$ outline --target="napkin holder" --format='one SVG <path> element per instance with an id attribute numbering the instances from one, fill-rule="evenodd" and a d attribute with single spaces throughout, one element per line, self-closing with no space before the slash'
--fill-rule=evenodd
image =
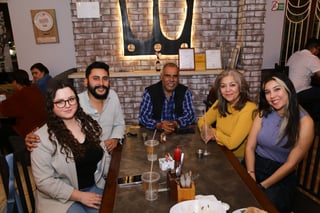
<path id="1" fill-rule="evenodd" d="M 191 187 L 186 188 L 182 188 L 178 182 L 177 181 L 177 175 L 170 170 L 167 173 L 167 180 L 168 186 L 170 189 L 170 195 L 171 199 L 179 202 L 187 200 L 191 200 L 195 199 L 195 184 L 193 180 L 191 186 Z"/>
<path id="2" fill-rule="evenodd" d="M 191 185 L 192 186 L 187 188 L 183 188 L 179 185 L 181 184 L 176 184 L 177 186 L 177 201 L 179 202 L 189 200 L 194 200 L 195 198 L 195 184 L 193 180 Z"/>

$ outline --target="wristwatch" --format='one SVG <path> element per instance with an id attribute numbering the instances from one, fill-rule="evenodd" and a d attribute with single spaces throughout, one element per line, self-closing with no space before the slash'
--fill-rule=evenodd
<path id="1" fill-rule="evenodd" d="M 125 139 L 123 138 L 118 138 L 118 144 L 123 145 Z"/>

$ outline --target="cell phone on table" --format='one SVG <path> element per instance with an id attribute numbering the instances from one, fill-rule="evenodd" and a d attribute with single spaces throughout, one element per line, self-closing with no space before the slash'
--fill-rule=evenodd
<path id="1" fill-rule="evenodd" d="M 127 176 L 119 177 L 118 179 L 118 183 L 120 187 L 130 186 L 135 185 L 142 184 L 142 182 L 141 175 L 133 175 L 131 176 Z"/>

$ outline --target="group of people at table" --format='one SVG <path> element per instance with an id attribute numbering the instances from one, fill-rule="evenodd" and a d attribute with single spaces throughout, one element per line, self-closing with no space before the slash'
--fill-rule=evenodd
<path id="1" fill-rule="evenodd" d="M 206 142 L 213 141 L 231 150 L 242 162 L 247 171 L 278 209 L 282 212 L 290 212 L 292 207 L 296 188 L 295 169 L 310 147 L 314 137 L 314 123 L 310 115 L 299 104 L 294 84 L 286 75 L 279 73 L 273 73 L 264 79 L 261 85 L 260 96 L 258 104 L 251 100 L 249 96 L 249 87 L 243 75 L 235 70 L 226 70 L 217 76 L 214 83 L 217 99 L 201 118 L 196 120 L 191 91 L 188 87 L 179 83 L 179 67 L 173 63 L 166 63 L 160 74 L 161 80 L 145 89 L 141 103 L 139 117 L 139 124 L 150 129 L 158 129 L 167 134 L 174 134 L 175 130 L 197 123 L 202 140 Z M 108 171 L 112 151 L 125 136 L 125 122 L 119 99 L 115 91 L 110 88 L 109 66 L 102 62 L 94 62 L 86 68 L 84 82 L 87 90 L 78 95 L 70 81 L 49 81 L 46 90 L 43 108 L 46 112 L 46 124 L 25 135 L 25 143 L 31 154 L 31 162 L 33 174 L 37 188 L 36 197 L 36 210 L 40 212 L 98 212 L 101 201 L 106 175 Z M 320 47 L 319 41 L 316 46 L 312 46 L 312 52 L 315 48 L 319 51 Z"/>

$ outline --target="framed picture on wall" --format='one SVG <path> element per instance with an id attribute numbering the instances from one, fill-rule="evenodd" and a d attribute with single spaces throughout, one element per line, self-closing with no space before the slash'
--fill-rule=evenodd
<path id="1" fill-rule="evenodd" d="M 35 39 L 36 43 L 39 44 L 54 43 L 58 43 L 59 41 L 55 11 L 54 9 L 42 9 L 40 10 L 31 10 L 31 14 Z"/>
<path id="2" fill-rule="evenodd" d="M 241 48 L 240 45 L 236 45 L 236 46 L 233 50 L 231 55 L 231 59 L 229 67 L 231 68 L 229 69 L 236 69 L 236 68 L 238 61 Z"/>
<path id="3" fill-rule="evenodd" d="M 206 69 L 222 69 L 221 53 L 221 49 L 217 48 L 218 49 L 214 49 L 206 50 Z"/>
<path id="4" fill-rule="evenodd" d="M 180 70 L 195 70 L 195 55 L 194 48 L 180 48 L 179 51 L 179 66 Z"/>

